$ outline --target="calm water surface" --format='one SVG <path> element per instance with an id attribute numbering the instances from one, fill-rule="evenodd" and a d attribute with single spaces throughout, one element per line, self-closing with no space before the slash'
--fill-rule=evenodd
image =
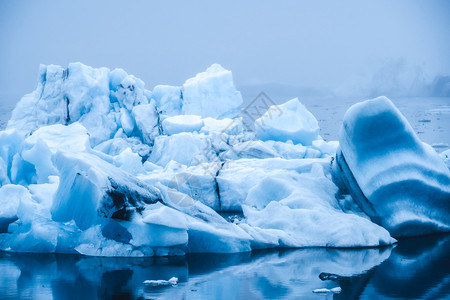
<path id="1" fill-rule="evenodd" d="M 158 258 L 109 258 L 87 257 L 75 255 L 19 254 L 0 253 L 0 299 L 97 299 L 101 298 L 132 299 L 327 299 L 450 299 L 450 235 L 442 236 L 402 240 L 394 247 L 352 250 L 334 249 L 302 249 L 285 251 L 277 250 L 227 255 L 221 254 L 199 254 L 182 257 Z M 144 284 L 145 279 L 167 279 L 178 276 L 180 282 L 175 286 L 153 287 Z M 341 287 L 342 291 L 338 294 L 317 294 L 312 291 L 319 288 L 330 288 Z"/>

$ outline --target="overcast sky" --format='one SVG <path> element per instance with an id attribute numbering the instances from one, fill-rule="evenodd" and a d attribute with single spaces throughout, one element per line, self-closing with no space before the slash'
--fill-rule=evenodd
<path id="1" fill-rule="evenodd" d="M 97 1 L 46 1 L 36 0 L 22 1 L 0 0 L 0 93 L 19 95 L 32 91 L 35 87 L 39 63 L 65 66 L 70 62 L 79 61 L 95 67 L 120 67 L 144 80 L 149 90 L 157 84 L 180 85 L 187 79 L 216 62 L 233 71 L 236 85 L 275 83 L 322 88 L 359 87 L 387 73 L 404 72 L 400 77 L 419 76 L 430 78 L 440 74 L 450 75 L 450 0 L 400 1 L 219 1 Z"/>

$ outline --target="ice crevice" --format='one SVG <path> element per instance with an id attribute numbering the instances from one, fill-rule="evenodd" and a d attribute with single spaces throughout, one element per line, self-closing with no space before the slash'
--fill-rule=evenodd
<path id="1" fill-rule="evenodd" d="M 219 177 L 220 171 L 223 167 L 225 163 L 226 162 L 222 162 L 219 169 L 218 169 L 216 174 L 215 175 L 214 179 L 215 181 L 215 185 L 217 193 L 218 201 L 218 211 L 222 211 L 221 197 L 220 194 L 220 187 L 217 180 L 218 175 Z"/>
<path id="2" fill-rule="evenodd" d="M 73 62 L 66 69 L 56 65 L 40 66 L 37 88 L 18 102 L 5 130 L 0 133 L 0 250 L 16 252 L 59 252 L 98 256 L 161 256 L 200 252 L 230 253 L 277 247 L 374 247 L 396 243 L 393 237 L 449 231 L 448 170 L 441 158 L 411 134 L 406 121 L 387 100 L 374 100 L 350 109 L 345 119 L 340 141 L 326 141 L 320 136 L 317 120 L 297 98 L 266 108 L 267 112 L 255 121 L 256 133 L 244 127 L 241 110 L 242 96 L 235 88 L 231 72 L 216 63 L 179 86 L 157 85 L 150 92 L 142 80 L 120 69 L 94 68 Z M 407 189 L 414 180 L 421 181 L 414 193 L 406 201 L 391 189 Z M 376 147 L 391 131 L 404 138 L 396 144 Z M 356 130 L 362 127 L 377 135 L 365 136 Z M 411 149 L 417 149 L 425 158 L 421 164 Z M 369 112 L 381 114 L 386 122 L 380 123 Z M 240 218 L 225 218 L 221 215 L 238 213 Z M 389 167 L 404 173 L 396 178 Z M 396 165 L 393 161 L 400 159 L 404 164 Z M 372 182 L 382 183 L 375 187 Z"/>

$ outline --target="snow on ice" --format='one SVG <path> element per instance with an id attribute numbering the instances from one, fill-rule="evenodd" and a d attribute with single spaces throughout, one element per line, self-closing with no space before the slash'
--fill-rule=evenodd
<path id="1" fill-rule="evenodd" d="M 319 130 L 319 126 L 316 119 L 297 98 L 295 98 L 281 105 L 272 105 L 260 118 L 255 121 L 255 128 L 259 138 L 262 140 L 271 140 L 285 142 L 290 140 L 295 144 L 302 144 L 308 146 L 314 141 L 318 139 Z"/>
<path id="2" fill-rule="evenodd" d="M 54 252 L 101 256 L 152 256 L 181 255 L 192 252 L 240 252 L 273 247 L 367 247 L 393 244 L 398 233 L 410 235 L 449 230 L 449 174 L 443 160 L 430 147 L 420 142 L 404 119 L 386 98 L 360 104 L 350 109 L 346 117 L 340 141 L 325 141 L 320 137 L 317 120 L 297 98 L 270 108 L 255 122 L 256 134 L 244 129 L 240 109 L 242 98 L 234 85 L 231 72 L 216 64 L 179 86 L 158 85 L 151 91 L 146 89 L 144 82 L 121 69 L 93 68 L 73 62 L 66 68 L 52 65 L 40 67 L 37 88 L 18 102 L 6 129 L 0 133 L 0 250 L 16 252 Z M 411 193 L 393 193 L 397 186 L 414 187 Z M 380 122 L 376 114 L 382 114 Z"/>

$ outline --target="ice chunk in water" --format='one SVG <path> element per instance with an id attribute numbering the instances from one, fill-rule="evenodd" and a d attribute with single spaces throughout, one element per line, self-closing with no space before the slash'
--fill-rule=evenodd
<path id="1" fill-rule="evenodd" d="M 373 221 L 389 230 L 392 235 L 397 237 L 411 236 L 450 231 L 450 172 L 442 160 L 432 147 L 420 141 L 412 128 L 406 119 L 389 99 L 385 97 L 380 97 L 375 99 L 356 104 L 349 109 L 345 115 L 340 135 L 340 150 L 337 154 L 335 169 L 335 179 L 342 188 L 350 191 L 354 199 L 364 211 Z"/>

